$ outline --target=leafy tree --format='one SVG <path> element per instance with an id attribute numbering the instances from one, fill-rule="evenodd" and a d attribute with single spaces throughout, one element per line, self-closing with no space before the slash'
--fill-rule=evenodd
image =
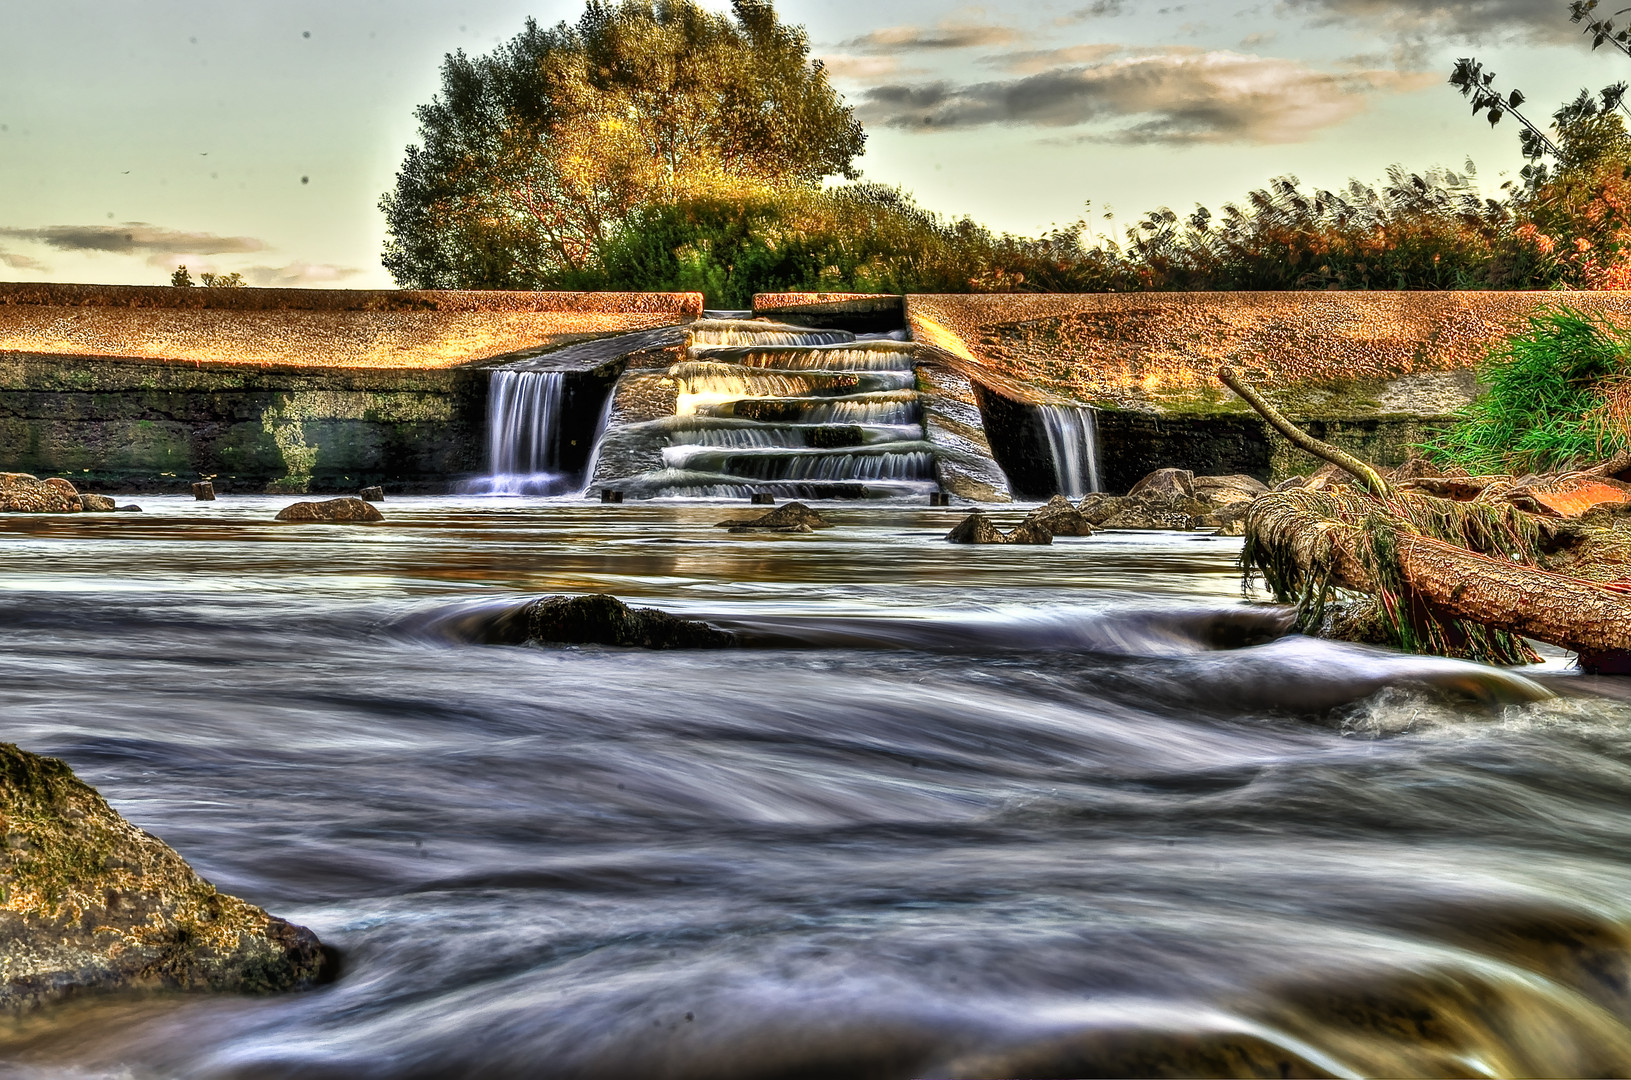
<path id="1" fill-rule="evenodd" d="M 170 280 L 171 286 L 186 288 L 194 286 L 194 282 L 187 267 L 182 263 L 172 274 Z"/>
<path id="2" fill-rule="evenodd" d="M 814 190 L 829 175 L 855 176 L 853 161 L 865 149 L 862 128 L 829 83 L 820 61 L 810 61 L 804 30 L 780 23 L 768 0 L 733 0 L 731 16 L 710 13 L 691 0 L 591 0 L 577 24 L 544 29 L 531 19 L 517 37 L 488 56 L 449 55 L 443 65 L 441 94 L 418 110 L 421 145 L 409 146 L 394 189 L 381 199 L 389 234 L 383 261 L 400 285 L 409 287 L 535 288 L 553 285 L 562 273 L 583 272 L 635 213 L 695 197 L 748 197 L 784 189 Z"/>

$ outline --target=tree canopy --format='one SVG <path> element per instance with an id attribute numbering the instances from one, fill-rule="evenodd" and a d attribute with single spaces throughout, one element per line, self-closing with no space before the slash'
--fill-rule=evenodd
<path id="1" fill-rule="evenodd" d="M 828 176 L 855 177 L 854 160 L 864 149 L 865 133 L 814 60 L 803 29 L 781 23 L 768 0 L 733 0 L 731 15 L 709 12 L 690 0 L 591 0 L 579 22 L 544 29 L 531 19 L 519 35 L 487 56 L 448 55 L 443 65 L 441 94 L 417 111 L 421 145 L 409 146 L 394 189 L 380 201 L 389 225 L 384 264 L 401 286 L 425 288 L 540 288 L 587 266 L 636 211 L 686 198 L 789 188 L 814 189 Z"/>

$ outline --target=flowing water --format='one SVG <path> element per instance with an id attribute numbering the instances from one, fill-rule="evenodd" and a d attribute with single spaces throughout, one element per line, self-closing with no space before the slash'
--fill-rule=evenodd
<path id="1" fill-rule="evenodd" d="M 496 369 L 489 376 L 487 423 L 487 476 L 461 484 L 466 494 L 550 496 L 582 491 L 586 475 L 593 472 L 594 460 L 591 454 L 587 469 L 570 467 L 562 447 L 563 409 L 566 405 L 566 372 Z M 609 398 L 603 408 L 595 438 L 604 430 L 611 405 Z"/>
<path id="2" fill-rule="evenodd" d="M 667 369 L 677 388 L 674 423 L 653 421 L 614 433 L 614 437 L 656 439 L 662 468 L 604 482 L 631 497 L 744 497 L 753 494 L 809 499 L 918 497 L 940 488 L 935 476 L 936 448 L 926 440 L 913 345 L 891 338 L 860 339 L 847 331 L 811 329 L 753 321 L 708 319 L 691 325 L 687 358 Z"/>
<path id="3" fill-rule="evenodd" d="M 955 512 L 853 504 L 824 508 L 838 527 L 809 535 L 732 535 L 712 525 L 738 506 L 652 503 L 611 507 L 496 499 L 393 499 L 380 526 L 276 526 L 283 499 L 243 496 L 203 505 L 159 496 L 142 516 L 0 517 L 0 709 L 8 741 L 65 759 L 132 821 L 166 839 L 217 885 L 310 927 L 344 954 L 339 981 L 311 992 L 261 999 L 176 995 L 84 1000 L 0 1026 L 0 1075 L 11 1077 L 823 1077 L 1169 1075 L 1625 1075 L 1631 1068 L 1631 693 L 1553 666 L 1527 676 L 1284 636 L 1280 611 L 1241 600 L 1233 565 L 1239 542 L 1195 534 L 1108 533 L 1037 548 L 965 548 L 942 542 Z M 738 628 L 748 646 L 715 654 L 478 646 L 465 628 L 534 594 L 599 590 Z"/>
<path id="4" fill-rule="evenodd" d="M 1101 490 L 1097 458 L 1098 445 L 1095 414 L 1091 408 L 1044 405 L 1037 408 L 1045 431 L 1054 465 L 1058 493 L 1073 499 Z"/>

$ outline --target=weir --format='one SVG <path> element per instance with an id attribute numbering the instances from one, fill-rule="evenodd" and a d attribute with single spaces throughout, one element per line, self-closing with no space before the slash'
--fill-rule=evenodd
<path id="1" fill-rule="evenodd" d="M 861 337 L 842 329 L 814 329 L 743 319 L 705 319 L 692 325 L 685 357 L 669 367 L 662 381 L 673 389 L 672 415 L 624 426 L 608 436 L 617 447 L 608 460 L 641 460 L 646 468 L 621 475 L 603 469 L 595 482 L 634 497 L 744 497 L 762 492 L 780 498 L 881 498 L 923 495 L 938 490 L 935 447 L 926 440 L 912 344 L 884 336 Z"/>

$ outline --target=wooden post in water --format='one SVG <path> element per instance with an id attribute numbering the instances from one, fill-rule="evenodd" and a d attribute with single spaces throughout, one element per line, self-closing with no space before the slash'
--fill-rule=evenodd
<path id="1" fill-rule="evenodd" d="M 192 493 L 196 501 L 215 501 L 216 496 L 212 481 L 199 481 L 191 485 Z"/>

